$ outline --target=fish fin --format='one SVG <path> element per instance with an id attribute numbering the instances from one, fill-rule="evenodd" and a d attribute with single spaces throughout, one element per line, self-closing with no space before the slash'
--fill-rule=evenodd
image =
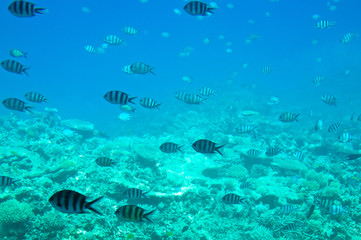
<path id="1" fill-rule="evenodd" d="M 162 103 L 158 103 L 160 104 L 155 105 L 155 108 L 159 109 L 159 106 L 163 104 Z"/>
<path id="2" fill-rule="evenodd" d="M 209 8 L 208 6 L 207 11 L 208 12 L 213 14 L 216 12 L 213 12 L 217 9 L 215 8 Z"/>
<path id="3" fill-rule="evenodd" d="M 146 219 L 152 223 L 153 223 L 151 219 L 148 218 L 148 216 L 154 213 L 157 209 L 155 209 L 151 211 L 145 214 L 144 214 L 143 218 Z"/>
<path id="4" fill-rule="evenodd" d="M 142 195 L 144 197 L 145 197 L 149 198 L 148 193 L 151 191 L 145 191 L 147 192 L 143 192 Z"/>
<path id="5" fill-rule="evenodd" d="M 225 146 L 226 145 L 222 145 L 217 147 L 216 148 L 215 150 L 222 156 L 224 155 L 218 150 L 221 148 Z"/>
<path id="6" fill-rule="evenodd" d="M 132 108 L 131 112 L 133 112 L 134 113 L 136 109 L 137 108 Z"/>
<path id="7" fill-rule="evenodd" d="M 295 117 L 295 121 L 298 121 L 297 117 L 301 114 L 296 114 Z"/>
<path id="8" fill-rule="evenodd" d="M 27 71 L 30 67 L 27 67 L 23 69 L 22 72 L 24 72 L 28 77 L 29 75 Z"/>
<path id="9" fill-rule="evenodd" d="M 153 67 L 148 71 L 151 73 L 156 76 L 156 75 L 153 71 L 154 67 Z"/>
<path id="10" fill-rule="evenodd" d="M 101 213 L 96 209 L 92 207 L 92 205 L 99 201 L 103 198 L 103 197 L 104 196 L 100 197 L 86 204 L 85 208 L 90 210 L 100 215 L 104 215 Z"/>
<path id="11" fill-rule="evenodd" d="M 48 99 L 45 98 L 43 101 L 43 102 L 48 103 Z"/>
<path id="12" fill-rule="evenodd" d="M 24 53 L 24 58 L 27 58 L 27 54 L 29 53 Z"/>
<path id="13" fill-rule="evenodd" d="M 182 153 L 184 152 L 180 149 L 184 146 L 182 145 L 183 146 L 179 146 L 177 150 L 181 152 Z"/>
<path id="14" fill-rule="evenodd" d="M 131 97 L 133 98 L 129 98 L 128 101 L 129 102 L 134 104 L 136 103 L 132 102 L 132 100 L 138 98 L 136 97 Z"/>
<path id="15" fill-rule="evenodd" d="M 34 108 L 31 106 L 25 106 L 24 109 L 30 113 L 33 113 L 30 109 Z"/>
<path id="16" fill-rule="evenodd" d="M 35 11 L 35 13 L 42 14 L 48 13 L 48 9 L 44 8 L 36 8 Z"/>

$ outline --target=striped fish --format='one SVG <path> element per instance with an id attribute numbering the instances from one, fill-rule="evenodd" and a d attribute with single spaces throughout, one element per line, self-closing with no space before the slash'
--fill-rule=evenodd
<path id="1" fill-rule="evenodd" d="M 251 157 L 256 157 L 262 152 L 260 150 L 256 149 L 251 149 L 247 151 L 247 155 Z"/>
<path id="2" fill-rule="evenodd" d="M 105 37 L 104 42 L 105 42 L 112 45 L 117 45 L 124 44 L 124 40 L 123 40 L 118 37 L 114 35 L 109 35 Z"/>
<path id="3" fill-rule="evenodd" d="M 288 112 L 284 112 L 286 113 L 282 113 L 279 117 L 279 120 L 282 122 L 289 122 L 298 121 L 297 117 L 301 114 L 295 114 Z"/>
<path id="4" fill-rule="evenodd" d="M 353 140 L 353 136 L 349 133 L 347 132 L 343 132 L 338 138 L 339 141 L 343 143 L 345 143 L 349 142 Z"/>
<path id="5" fill-rule="evenodd" d="M 193 16 L 206 16 L 208 12 L 209 13 L 214 13 L 215 8 L 207 7 L 209 6 L 205 3 L 198 1 L 190 1 L 184 6 L 184 10 L 189 14 Z"/>
<path id="6" fill-rule="evenodd" d="M 7 187 L 12 185 L 16 182 L 18 181 L 16 180 L 15 180 L 12 178 L 5 176 L 0 176 L 0 185 L 4 192 L 6 188 Z"/>
<path id="7" fill-rule="evenodd" d="M 34 3 L 33 5 L 33 3 L 21 0 L 15 0 L 17 1 L 13 1 L 8 7 L 8 9 L 12 15 L 19 17 L 32 17 L 36 15 L 37 14 L 44 14 L 46 10 L 45 8 L 36 8 Z"/>
<path id="8" fill-rule="evenodd" d="M 264 66 L 262 69 L 262 71 L 263 73 L 268 74 L 272 72 L 273 71 L 271 67 L 269 66 Z"/>
<path id="9" fill-rule="evenodd" d="M 288 205 L 283 205 L 280 207 L 280 211 L 285 214 L 289 214 L 297 210 L 298 208 L 296 206 L 287 204 Z"/>
<path id="10" fill-rule="evenodd" d="M 236 132 L 243 134 L 245 133 L 249 133 L 255 131 L 256 127 L 250 125 L 242 124 L 240 125 L 236 128 Z"/>
<path id="11" fill-rule="evenodd" d="M 116 163 L 113 159 L 106 157 L 98 157 L 95 161 L 97 165 L 101 166 L 102 167 L 107 167 L 115 165 L 117 162 Z"/>
<path id="12" fill-rule="evenodd" d="M 205 139 L 201 139 L 199 140 L 198 140 L 192 144 L 193 149 L 197 152 L 202 153 L 213 153 L 217 152 L 221 155 L 223 156 L 223 154 L 218 150 L 224 146 L 225 145 L 218 146 L 217 148 L 216 143 L 213 142 Z"/>
<path id="13" fill-rule="evenodd" d="M 340 40 L 341 43 L 345 44 L 350 42 L 356 35 L 356 33 L 348 33 L 344 34 Z"/>
<path id="14" fill-rule="evenodd" d="M 92 207 L 93 203 L 94 204 L 103 198 L 103 197 L 98 198 L 90 202 L 86 202 L 86 196 L 74 191 L 70 190 L 63 190 L 58 192 L 57 192 L 50 197 L 49 201 L 52 206 L 57 210 L 64 213 L 69 213 L 80 214 L 89 213 L 89 212 L 85 210 L 90 210 L 100 215 L 102 215 L 99 211 Z"/>
<path id="15" fill-rule="evenodd" d="M 338 122 L 331 124 L 328 129 L 328 132 L 331 133 L 335 132 L 339 129 L 340 123 Z"/>
<path id="16" fill-rule="evenodd" d="M 285 225 L 283 229 L 283 231 L 288 232 L 296 231 L 300 228 L 300 224 L 298 223 L 290 223 L 286 225 Z"/>
<path id="17" fill-rule="evenodd" d="M 333 22 L 326 20 L 321 20 L 316 23 L 316 28 L 321 29 L 326 29 L 330 28 L 330 27 L 335 25 L 335 22 Z"/>
<path id="18" fill-rule="evenodd" d="M 146 108 L 155 108 L 159 109 L 159 107 L 161 104 L 162 103 L 157 103 L 156 100 L 153 99 L 148 97 L 144 97 L 140 99 L 140 105 L 141 105 Z"/>
<path id="19" fill-rule="evenodd" d="M 9 52 L 10 55 L 14 57 L 22 57 L 27 58 L 27 53 L 18 49 L 11 49 Z"/>
<path id="20" fill-rule="evenodd" d="M 94 46 L 90 45 L 85 45 L 84 47 L 86 51 L 90 53 L 95 54 L 97 53 L 97 50 Z"/>
<path id="21" fill-rule="evenodd" d="M 319 208 L 328 209 L 333 205 L 333 201 L 330 199 L 324 198 L 318 199 L 318 197 L 315 201 L 315 205 L 321 207 Z"/>
<path id="22" fill-rule="evenodd" d="M 303 152 L 301 151 L 296 151 L 293 155 L 295 158 L 296 159 L 300 161 L 302 161 L 304 157 Z"/>
<path id="23" fill-rule="evenodd" d="M 156 74 L 152 71 L 154 67 L 152 67 L 144 63 L 140 62 L 135 62 L 137 63 L 133 63 L 130 67 L 130 69 L 133 73 L 138 74 L 145 74 L 150 72 L 151 73 L 154 75 Z"/>
<path id="24" fill-rule="evenodd" d="M 130 74 L 134 74 L 134 73 L 131 69 L 131 65 L 127 65 L 123 67 L 122 70 L 124 73 Z"/>
<path id="25" fill-rule="evenodd" d="M 28 92 L 24 95 L 26 99 L 32 102 L 40 103 L 41 102 L 46 102 L 47 104 L 48 100 L 48 99 L 39 93 L 35 92 Z"/>
<path id="26" fill-rule="evenodd" d="M 6 71 L 19 74 L 25 73 L 28 77 L 28 73 L 25 71 L 31 67 L 26 67 L 20 63 L 14 60 L 5 60 L 0 63 L 1 65 Z"/>
<path id="27" fill-rule="evenodd" d="M 330 94 L 325 94 L 325 95 L 321 97 L 321 100 L 325 103 L 329 105 L 335 105 L 337 104 L 337 100 L 336 97 Z"/>
<path id="28" fill-rule="evenodd" d="M 340 215 L 345 213 L 348 211 L 345 208 L 340 205 L 332 205 L 330 206 L 329 207 L 328 212 L 332 215 Z"/>
<path id="29" fill-rule="evenodd" d="M 199 88 L 199 93 L 204 96 L 210 96 L 215 95 L 215 94 L 214 90 L 210 88 L 205 87 L 200 89 Z"/>
<path id="30" fill-rule="evenodd" d="M 323 76 L 316 76 L 313 80 L 313 84 L 316 86 L 318 86 L 324 81 L 325 77 Z"/>
<path id="31" fill-rule="evenodd" d="M 182 91 L 178 91 L 175 93 L 175 97 L 180 100 L 183 101 L 184 101 L 185 97 L 186 97 L 187 93 Z"/>
<path id="32" fill-rule="evenodd" d="M 157 210 L 155 209 L 147 213 L 145 213 L 145 209 L 142 208 L 134 205 L 126 205 L 117 209 L 115 213 L 117 216 L 117 217 L 121 219 L 133 221 L 140 222 L 144 219 L 149 220 L 147 221 L 152 222 L 149 218 L 148 216 L 155 212 Z"/>
<path id="33" fill-rule="evenodd" d="M 203 101 L 205 100 L 198 95 L 196 94 L 185 94 L 184 99 L 182 99 L 185 103 L 190 104 L 199 104 Z"/>
<path id="34" fill-rule="evenodd" d="M 241 182 L 240 185 L 240 189 L 249 189 L 253 187 L 253 184 L 250 182 Z"/>
<path id="35" fill-rule="evenodd" d="M 275 156 L 282 152 L 282 150 L 276 147 L 269 147 L 268 149 L 267 147 L 266 154 L 269 158 L 270 157 Z"/>
<path id="36" fill-rule="evenodd" d="M 162 152 L 167 153 L 174 153 L 178 151 L 182 152 L 181 147 L 183 146 L 180 146 L 177 144 L 170 142 L 166 142 L 162 144 L 161 143 L 160 149 Z"/>
<path id="37" fill-rule="evenodd" d="M 223 202 L 227 204 L 240 204 L 244 202 L 242 201 L 246 198 L 242 198 L 238 195 L 231 193 L 224 195 L 222 199 Z"/>
<path id="38" fill-rule="evenodd" d="M 130 199 L 141 199 L 139 198 L 149 197 L 145 194 L 149 193 L 149 191 L 146 192 L 142 190 L 135 188 L 130 188 L 126 190 L 125 190 L 123 194 L 124 197 Z"/>
<path id="39" fill-rule="evenodd" d="M 116 90 L 112 90 L 108 92 L 104 95 L 105 100 L 109 102 L 110 103 L 115 104 L 119 104 L 124 105 L 128 103 L 132 103 L 135 104 L 132 100 L 138 97 L 132 97 L 130 98 L 128 94 L 124 92 Z"/>
<path id="40" fill-rule="evenodd" d="M 29 110 L 33 107 L 29 106 L 26 106 L 24 101 L 23 103 L 23 101 L 16 98 L 8 98 L 4 100 L 3 99 L 2 103 L 5 107 L 11 110 L 14 110 L 24 112 L 25 110 L 29 112 L 32 112 Z"/>
<path id="41" fill-rule="evenodd" d="M 127 26 L 122 28 L 122 32 L 129 35 L 137 35 L 139 32 L 139 30 L 135 28 L 130 26 Z"/>

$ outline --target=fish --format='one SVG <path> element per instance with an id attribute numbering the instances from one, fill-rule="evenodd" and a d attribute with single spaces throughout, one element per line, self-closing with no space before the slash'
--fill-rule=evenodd
<path id="1" fill-rule="evenodd" d="M 27 58 L 27 53 L 18 49 L 11 49 L 9 52 L 10 55 L 14 57 L 22 57 Z"/>
<path id="2" fill-rule="evenodd" d="M 317 121 L 315 125 L 315 131 L 322 130 L 324 125 L 323 121 L 324 120 L 321 119 L 317 120 Z"/>
<path id="3" fill-rule="evenodd" d="M 123 40 L 118 37 L 114 35 L 109 35 L 105 37 L 104 42 L 108 44 L 115 45 L 119 45 L 124 44 L 122 45 L 126 44 L 124 42 L 124 40 Z"/>
<path id="4" fill-rule="evenodd" d="M 122 70 L 123 72 L 132 75 L 130 74 L 134 74 L 134 73 L 131 69 L 131 65 L 127 65 L 123 67 Z"/>
<path id="5" fill-rule="evenodd" d="M 15 0 L 17 1 L 13 1 L 8 7 L 9 12 L 15 16 L 20 17 L 32 17 L 36 15 L 37 14 L 42 14 L 46 13 L 47 9 L 43 8 L 36 8 L 34 3 L 33 5 L 33 3 L 21 0 Z"/>
<path id="6" fill-rule="evenodd" d="M 199 104 L 205 100 L 198 95 L 196 94 L 185 94 L 184 99 L 182 99 L 185 103 L 190 104 Z"/>
<path id="7" fill-rule="evenodd" d="M 19 180 L 14 180 L 14 179 L 7 176 L 0 176 L 0 185 L 4 192 L 7 189 L 5 188 L 14 184 L 14 183 L 18 181 Z"/>
<path id="8" fill-rule="evenodd" d="M 293 155 L 295 158 L 296 159 L 300 161 L 302 161 L 304 157 L 303 152 L 301 151 L 296 151 Z"/>
<path id="9" fill-rule="evenodd" d="M 284 112 L 286 113 L 282 113 L 279 117 L 279 120 L 282 122 L 289 122 L 298 121 L 297 117 L 301 114 L 296 114 L 288 112 Z"/>
<path id="10" fill-rule="evenodd" d="M 230 194 L 227 194 L 222 197 L 222 201 L 227 204 L 240 204 L 244 202 L 242 201 L 246 198 L 243 198 L 238 195 L 232 193 L 228 193 Z"/>
<path id="11" fill-rule="evenodd" d="M 332 215 L 340 215 L 346 213 L 347 213 L 347 209 L 340 205 L 332 205 L 330 206 L 329 207 L 328 212 Z"/>
<path id="12" fill-rule="evenodd" d="M 130 69 L 133 73 L 138 74 L 145 74 L 150 72 L 151 73 L 154 75 L 157 75 L 153 72 L 153 68 L 155 67 L 152 67 L 144 63 L 140 62 L 135 62 L 137 63 L 133 63 L 130 67 Z"/>
<path id="13" fill-rule="evenodd" d="M 321 29 L 327 29 L 335 25 L 335 22 L 333 21 L 323 20 L 321 20 L 317 22 L 315 26 L 316 28 Z"/>
<path id="14" fill-rule="evenodd" d="M 139 30 L 131 26 L 127 26 L 122 28 L 122 32 L 129 35 L 137 35 L 139 32 Z"/>
<path id="15" fill-rule="evenodd" d="M 296 206 L 287 204 L 288 205 L 283 205 L 280 207 L 280 211 L 284 213 L 285 214 L 289 214 L 297 210 L 298 208 Z"/>
<path id="16" fill-rule="evenodd" d="M 185 226 L 183 227 L 181 232 L 183 233 L 186 232 L 189 228 L 189 226 Z"/>
<path id="17" fill-rule="evenodd" d="M 297 223 L 290 223 L 286 225 L 285 225 L 283 229 L 283 231 L 289 232 L 291 231 L 295 231 L 301 226 Z"/>
<path id="18" fill-rule="evenodd" d="M 190 1 L 184 6 L 184 10 L 190 15 L 195 16 L 206 16 L 208 12 L 209 13 L 214 13 L 215 8 L 209 7 L 207 4 L 200 1 Z"/>
<path id="19" fill-rule="evenodd" d="M 26 67 L 22 64 L 14 60 L 5 60 L 0 63 L 1 65 L 6 71 L 19 74 L 25 73 L 28 76 L 27 70 L 31 67 Z"/>
<path id="20" fill-rule="evenodd" d="M 343 132 L 340 136 L 339 134 L 338 140 L 339 142 L 346 143 L 352 141 L 354 139 L 352 135 L 351 134 L 347 132 Z"/>
<path id="21" fill-rule="evenodd" d="M 336 123 L 331 124 L 328 129 L 328 132 L 331 133 L 335 132 L 339 129 L 340 123 L 338 122 L 334 122 Z"/>
<path id="22" fill-rule="evenodd" d="M 95 161 L 97 165 L 98 165 L 102 167 L 106 167 L 113 166 L 118 163 L 116 162 L 112 159 L 107 157 L 98 157 Z"/>
<path id="23" fill-rule="evenodd" d="M 250 133 L 256 131 L 256 127 L 250 125 L 242 124 L 240 125 L 236 128 L 236 132 L 243 134 L 246 133 Z"/>
<path id="24" fill-rule="evenodd" d="M 90 45 L 85 45 L 84 47 L 86 51 L 90 53 L 95 54 L 97 53 L 97 50 L 94 46 Z"/>
<path id="25" fill-rule="evenodd" d="M 185 97 L 186 97 L 187 93 L 182 91 L 178 91 L 175 93 L 175 97 L 180 100 L 184 101 Z"/>
<path id="26" fill-rule="evenodd" d="M 273 71 L 271 67 L 269 66 L 264 66 L 262 69 L 262 71 L 263 73 L 268 74 L 272 72 Z"/>
<path id="27" fill-rule="evenodd" d="M 319 208 L 328 209 L 333 205 L 333 201 L 331 199 L 325 198 L 320 198 L 322 199 L 317 198 L 316 200 L 315 198 L 315 203 L 314 203 L 315 205 L 321 207 Z"/>
<path id="28" fill-rule="evenodd" d="M 193 78 L 190 76 L 183 76 L 182 79 L 184 82 L 191 83 L 193 82 Z"/>
<path id="29" fill-rule="evenodd" d="M 148 97 L 144 97 L 140 99 L 140 105 L 146 108 L 155 108 L 159 109 L 159 107 L 161 104 L 162 103 L 157 103 L 156 100 L 153 99 Z"/>
<path id="30" fill-rule="evenodd" d="M 249 189 L 253 187 L 253 184 L 250 182 L 243 182 L 241 183 L 240 184 L 240 189 Z"/>
<path id="31" fill-rule="evenodd" d="M 142 190 L 135 188 L 130 188 L 126 190 L 125 190 L 123 194 L 123 196 L 129 199 L 139 199 L 141 198 L 148 197 L 147 194 L 148 193 L 150 192 L 148 191 L 146 192 Z"/>
<path id="32" fill-rule="evenodd" d="M 359 121 L 361 121 L 361 114 L 360 114 L 357 119 Z"/>
<path id="33" fill-rule="evenodd" d="M 323 76 L 316 76 L 313 80 L 313 82 L 314 86 L 318 86 L 324 81 L 325 77 Z"/>
<path id="34" fill-rule="evenodd" d="M 215 94 L 214 90 L 210 88 L 205 87 L 200 89 L 199 88 L 199 93 L 204 96 L 210 96 L 215 95 Z"/>
<path id="35" fill-rule="evenodd" d="M 316 206 L 314 203 L 313 206 L 312 204 L 309 210 L 306 215 L 306 218 L 309 219 L 312 215 L 315 209 L 315 205 Z"/>
<path id="36" fill-rule="evenodd" d="M 131 112 L 135 112 L 136 108 L 133 107 L 129 105 L 125 104 L 126 105 L 120 105 L 120 109 L 124 110 L 122 111 Z"/>
<path id="37" fill-rule="evenodd" d="M 221 148 L 225 146 L 226 145 L 222 145 L 217 147 L 215 143 L 209 140 L 203 139 L 199 139 L 201 140 L 198 140 L 192 144 L 193 149 L 197 152 L 202 153 L 213 153 L 217 152 L 221 155 L 223 156 L 223 154 L 218 150 Z"/>
<path id="38" fill-rule="evenodd" d="M 282 152 L 282 150 L 276 147 L 268 147 L 266 151 L 266 155 L 269 157 L 275 156 Z"/>
<path id="39" fill-rule="evenodd" d="M 36 92 L 27 92 L 24 96 L 26 99 L 32 102 L 40 103 L 43 102 L 48 103 L 48 99 L 41 94 Z"/>
<path id="40" fill-rule="evenodd" d="M 179 146 L 178 144 L 170 142 L 166 142 L 162 144 L 161 143 L 160 149 L 162 152 L 167 153 L 174 153 L 178 151 L 182 152 L 183 153 L 181 149 L 181 147 L 182 147 L 184 146 Z"/>
<path id="41" fill-rule="evenodd" d="M 139 222 L 143 221 L 144 218 L 150 222 L 152 222 L 150 218 L 149 220 L 149 215 L 150 215 L 156 211 L 156 209 L 153 210 L 147 213 L 145 213 L 146 210 L 142 208 L 135 205 L 124 205 L 117 209 L 115 213 L 117 217 L 121 219 L 134 221 Z"/>
<path id="42" fill-rule="evenodd" d="M 341 43 L 345 44 L 350 42 L 357 34 L 355 33 L 347 33 L 345 34 L 344 34 L 340 40 L 340 44 Z"/>
<path id="43" fill-rule="evenodd" d="M 247 155 L 251 157 L 256 157 L 262 152 L 260 150 L 256 149 L 251 149 L 247 151 Z"/>
<path id="44" fill-rule="evenodd" d="M 269 105 L 278 105 L 280 102 L 280 98 L 276 96 L 271 96 L 273 97 L 270 97 L 269 101 L 266 103 Z"/>
<path id="45" fill-rule="evenodd" d="M 86 202 L 86 196 L 75 191 L 69 190 L 63 190 L 58 192 L 57 192 L 50 197 L 48 201 L 55 209 L 59 211 L 64 213 L 79 214 L 89 213 L 89 212 L 85 210 L 89 210 L 92 211 L 100 215 L 104 215 L 92 206 L 92 205 L 101 200 L 104 197 L 100 197 L 90 202 Z"/>
<path id="46" fill-rule="evenodd" d="M 138 97 L 128 97 L 130 96 L 126 93 L 121 91 L 116 90 L 112 90 L 108 92 L 104 95 L 105 100 L 109 102 L 110 103 L 115 104 L 119 104 L 124 105 L 130 103 L 135 104 L 135 103 L 131 101 Z"/>
<path id="47" fill-rule="evenodd" d="M 330 94 L 325 94 L 325 95 L 321 97 L 321 100 L 325 103 L 329 105 L 335 105 L 336 107 L 337 101 L 336 97 Z"/>
<path id="48" fill-rule="evenodd" d="M 22 112 L 27 111 L 31 113 L 31 110 L 29 110 L 33 107 L 29 106 L 26 106 L 26 103 L 23 101 L 19 99 L 15 98 L 7 98 L 1 102 L 7 108 L 11 110 L 21 111 Z"/>
<path id="49" fill-rule="evenodd" d="M 360 158 L 361 158 L 361 154 L 350 154 L 346 156 L 346 159 L 349 160 L 354 160 Z"/>

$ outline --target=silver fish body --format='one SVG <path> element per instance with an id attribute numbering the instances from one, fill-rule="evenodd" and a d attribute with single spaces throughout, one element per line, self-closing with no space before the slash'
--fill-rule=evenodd
<path id="1" fill-rule="evenodd" d="M 41 94 L 36 92 L 28 92 L 24 95 L 26 99 L 32 102 L 40 103 L 41 102 L 46 102 L 47 104 L 48 100 L 48 99 Z"/>
<path id="2" fill-rule="evenodd" d="M 110 103 L 115 104 L 125 105 L 126 104 L 131 103 L 135 104 L 135 103 L 131 101 L 137 97 L 128 97 L 130 96 L 126 93 L 121 91 L 115 90 L 111 90 L 104 95 L 104 99 Z"/>
<path id="3" fill-rule="evenodd" d="M 6 71 L 18 74 L 26 73 L 24 74 L 28 75 L 28 73 L 26 72 L 29 67 L 26 67 L 22 64 L 14 60 L 5 60 L 0 63 L 1 65 Z"/>
<path id="4" fill-rule="evenodd" d="M 147 213 L 145 212 L 146 210 L 140 207 L 133 205 L 126 205 L 117 209 L 115 213 L 118 218 L 131 221 L 140 222 L 144 219 L 149 220 L 147 221 L 152 222 L 151 220 L 148 216 L 155 212 L 157 210 L 155 209 Z"/>
<path id="5" fill-rule="evenodd" d="M 161 143 L 160 149 L 162 152 L 167 153 L 176 153 L 178 151 L 182 152 L 181 147 L 183 147 L 178 145 L 178 144 L 170 142 L 166 142 L 162 144 Z"/>
<path id="6" fill-rule="evenodd" d="M 140 105 L 146 108 L 151 108 L 149 109 L 155 108 L 159 109 L 159 107 L 161 104 L 162 103 L 157 103 L 156 100 L 153 99 L 148 97 L 143 97 L 142 99 L 141 97 L 139 104 L 140 102 Z"/>
<path id="7" fill-rule="evenodd" d="M 153 72 L 153 68 L 155 67 L 152 67 L 144 63 L 140 62 L 137 62 L 130 65 L 130 69 L 133 73 L 138 74 L 145 74 L 150 72 L 151 73 L 154 75 L 156 74 Z"/>

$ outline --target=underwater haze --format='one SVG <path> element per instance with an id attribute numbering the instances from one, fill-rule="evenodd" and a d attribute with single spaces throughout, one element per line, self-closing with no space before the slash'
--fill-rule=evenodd
<path id="1" fill-rule="evenodd" d="M 82 1 L 7 0 L 0 3 L 0 82 L 0 186 L 0 238 L 13 240 L 34 239 L 176 239 L 197 240 L 318 239 L 361 240 L 361 107 L 361 37 L 360 2 L 348 0 L 237 0 L 195 1 L 178 0 Z"/>

